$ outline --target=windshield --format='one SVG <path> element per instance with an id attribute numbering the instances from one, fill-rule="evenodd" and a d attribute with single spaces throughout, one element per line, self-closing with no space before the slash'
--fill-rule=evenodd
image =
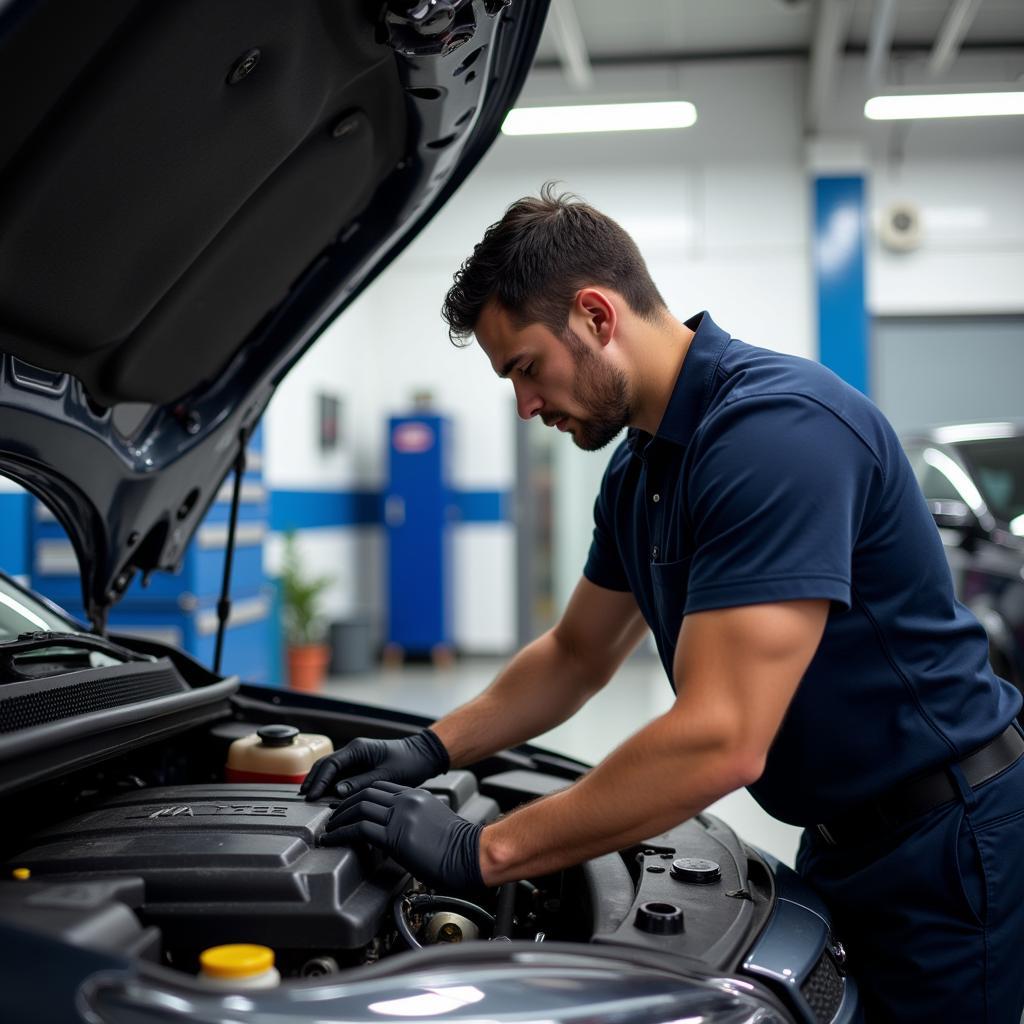
<path id="1" fill-rule="evenodd" d="M 0 575 L 0 643 L 16 638 L 21 634 L 29 632 L 48 631 L 66 632 L 75 630 L 72 623 L 60 616 Z"/>
<path id="2" fill-rule="evenodd" d="M 1024 436 L 963 442 L 956 446 L 972 471 L 972 475 L 988 507 L 996 517 L 1010 524 L 1013 533 L 1024 536 Z"/>

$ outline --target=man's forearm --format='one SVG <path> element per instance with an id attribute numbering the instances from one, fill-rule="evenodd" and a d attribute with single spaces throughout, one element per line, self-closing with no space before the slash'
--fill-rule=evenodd
<path id="1" fill-rule="evenodd" d="M 750 767 L 742 763 L 726 735 L 671 711 L 650 723 L 570 788 L 530 804 L 485 828 L 480 843 L 482 874 L 487 885 L 548 873 L 650 838 L 694 815 L 721 796 L 752 781 Z"/>
<path id="2" fill-rule="evenodd" d="M 582 706 L 593 693 L 607 682 L 608 670 L 595 668 L 563 647 L 552 630 L 548 631 L 521 650 L 482 694 L 439 720 L 431 727 L 447 748 L 453 768 L 470 764 L 507 747 L 529 740 L 563 722 Z"/>

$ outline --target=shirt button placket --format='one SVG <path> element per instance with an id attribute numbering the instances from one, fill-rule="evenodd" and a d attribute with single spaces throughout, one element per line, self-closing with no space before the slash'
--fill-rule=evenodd
<path id="1" fill-rule="evenodd" d="M 661 536 L 661 522 L 660 515 L 652 512 L 649 515 L 649 521 L 652 535 L 657 536 Z M 651 553 L 651 562 L 657 562 L 660 554 L 659 546 L 652 544 Z M 651 503 L 656 506 L 660 501 L 660 490 L 653 490 L 650 493 Z M 652 480 L 655 486 L 657 486 L 657 480 Z M 660 475 L 652 473 L 652 476 Z"/>

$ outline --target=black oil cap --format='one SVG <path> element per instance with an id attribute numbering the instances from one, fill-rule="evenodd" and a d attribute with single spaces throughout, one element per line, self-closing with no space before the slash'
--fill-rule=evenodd
<path id="1" fill-rule="evenodd" d="M 681 858 L 673 861 L 671 869 L 672 876 L 678 880 L 692 884 L 709 884 L 721 880 L 720 864 L 710 860 L 694 858 Z"/>
<path id="2" fill-rule="evenodd" d="M 684 929 L 684 918 L 682 908 L 670 903 L 657 901 L 651 901 L 641 904 L 636 913 L 635 924 L 637 928 L 650 934 L 669 935 L 681 933 Z"/>
<path id="3" fill-rule="evenodd" d="M 263 746 L 280 747 L 292 745 L 299 732 L 297 728 L 282 724 L 271 724 L 258 728 L 257 733 Z"/>

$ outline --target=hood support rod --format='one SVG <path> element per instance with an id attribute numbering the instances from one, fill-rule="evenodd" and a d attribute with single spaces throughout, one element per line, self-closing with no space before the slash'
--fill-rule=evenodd
<path id="1" fill-rule="evenodd" d="M 225 555 L 224 569 L 221 594 L 217 604 L 217 612 L 218 626 L 215 647 L 213 672 L 220 675 L 224 636 L 231 610 L 230 585 L 242 480 L 246 467 L 246 447 L 250 431 L 243 427 L 239 433 L 239 447 L 234 466 L 235 472 Z"/>

